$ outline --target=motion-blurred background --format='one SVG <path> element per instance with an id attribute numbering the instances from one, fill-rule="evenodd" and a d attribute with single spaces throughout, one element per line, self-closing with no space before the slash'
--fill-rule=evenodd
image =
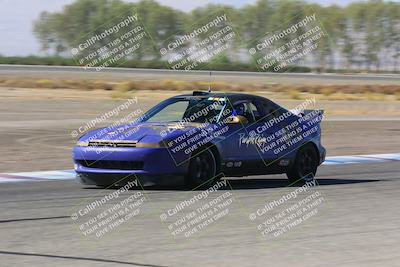
<path id="1" fill-rule="evenodd" d="M 71 57 L 70 51 L 76 41 L 89 33 L 93 32 L 106 22 L 120 15 L 122 11 L 135 8 L 156 45 L 171 37 L 190 32 L 196 22 L 220 10 L 226 11 L 230 23 L 241 37 L 234 40 L 235 44 L 216 59 L 209 65 L 207 69 L 257 71 L 246 50 L 251 40 L 280 29 L 283 22 L 289 18 L 301 19 L 307 14 L 314 13 L 328 35 L 328 41 L 320 43 L 317 49 L 305 59 L 298 60 L 291 68 L 281 71 L 300 72 L 320 71 L 327 72 L 395 72 L 400 70 L 400 2 L 375 0 L 365 1 L 356 1 L 344 0 L 340 1 L 322 0 L 304 1 L 290 0 L 182 1 L 149 0 L 135 1 L 105 0 L 61 0 L 23 1 L 2 0 L 0 14 L 0 33 L 2 37 L 0 48 L 0 64 L 77 65 Z M 156 49 L 141 49 L 127 57 L 127 61 L 115 66 L 134 67 L 165 68 L 164 60 Z"/>

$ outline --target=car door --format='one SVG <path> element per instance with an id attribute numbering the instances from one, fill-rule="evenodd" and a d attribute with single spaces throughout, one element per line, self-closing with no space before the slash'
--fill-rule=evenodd
<path id="1" fill-rule="evenodd" d="M 245 175 L 265 173 L 265 168 L 273 154 L 269 151 L 263 152 L 261 149 L 267 144 L 267 136 L 271 134 L 269 128 L 259 134 L 258 131 L 263 123 L 263 116 L 264 114 L 261 105 L 253 99 L 235 101 L 232 105 L 234 115 L 240 115 L 245 117 L 249 121 L 243 125 L 239 124 L 234 124 L 230 125 L 230 134 L 224 141 L 224 157 L 225 161 L 222 164 L 226 172 L 230 174 Z"/>
<path id="2" fill-rule="evenodd" d="M 253 136 L 256 137 L 256 144 L 259 157 L 263 160 L 265 164 L 266 164 L 276 159 L 276 156 L 273 151 L 271 144 L 275 138 L 276 126 L 275 128 L 273 124 L 271 127 L 271 120 L 273 116 L 270 112 L 271 108 L 268 102 L 264 102 L 260 100 L 254 99 L 249 105 L 252 112 L 254 116 L 255 120 L 248 128 L 249 136 Z"/>

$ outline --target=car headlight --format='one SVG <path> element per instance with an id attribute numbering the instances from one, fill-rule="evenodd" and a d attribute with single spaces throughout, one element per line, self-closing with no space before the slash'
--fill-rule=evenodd
<path id="1" fill-rule="evenodd" d="M 77 141 L 76 145 L 82 147 L 87 147 L 89 144 L 89 142 L 87 141 Z"/>

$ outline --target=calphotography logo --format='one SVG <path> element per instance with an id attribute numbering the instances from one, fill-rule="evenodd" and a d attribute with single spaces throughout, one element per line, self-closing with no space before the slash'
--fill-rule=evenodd
<path id="1" fill-rule="evenodd" d="M 299 226 L 311 218 L 319 214 L 324 205 L 323 204 L 326 200 L 320 191 L 318 191 L 316 179 L 305 183 L 304 185 L 296 189 L 292 190 L 288 187 L 287 190 L 281 190 L 279 197 L 271 200 L 271 198 L 261 207 L 250 213 L 248 217 L 250 221 L 254 222 L 258 225 L 256 227 L 262 237 L 268 240 L 273 240 L 286 235 L 290 232 L 301 227 Z"/>
<path id="2" fill-rule="evenodd" d="M 237 39 L 237 34 L 234 30 L 226 13 L 215 12 L 217 13 L 210 15 L 198 22 L 190 32 L 183 32 L 171 37 L 164 41 L 159 51 L 162 57 L 166 59 L 170 68 L 174 70 L 180 70 L 182 69 L 188 71 L 195 69 L 201 69 L 211 62 L 219 56 L 223 56 L 232 46 Z"/>
<path id="3" fill-rule="evenodd" d="M 71 54 L 79 65 L 85 70 L 92 70 L 101 71 L 108 67 L 118 66 L 137 53 L 142 50 L 147 48 L 143 45 L 149 37 L 144 27 L 140 22 L 138 13 L 135 10 L 129 9 L 128 10 L 106 22 L 94 31 L 86 34 L 84 38 L 76 41 L 78 43 L 71 50 Z"/>
<path id="4" fill-rule="evenodd" d="M 195 191 L 191 192 L 189 198 L 179 203 L 173 207 L 160 214 L 160 219 L 167 227 L 174 239 L 189 239 L 200 234 L 210 227 L 218 223 L 222 223 L 222 219 L 227 216 L 234 207 L 235 199 L 233 195 L 233 192 L 224 190 L 228 187 L 228 182 L 225 180 L 221 180 L 211 187 L 201 192 Z"/>
<path id="5" fill-rule="evenodd" d="M 290 66 L 294 65 L 301 60 L 307 59 L 312 60 L 312 54 L 319 49 L 323 49 L 320 45 L 327 36 L 322 26 L 319 22 L 316 13 L 307 15 L 302 19 L 293 18 L 282 24 L 282 27 L 275 29 L 275 31 L 268 33 L 250 44 L 250 48 L 248 50 L 250 56 L 256 61 L 258 69 L 261 71 L 269 71 L 282 72 L 287 70 Z"/>
<path id="6" fill-rule="evenodd" d="M 106 121 L 114 117 L 114 118 L 121 114 L 121 112 L 129 109 L 138 104 L 138 97 L 134 96 L 134 97 L 128 99 L 121 104 L 110 110 L 91 120 L 82 125 L 77 129 L 72 131 L 71 134 L 72 137 L 76 137 L 77 135 L 81 135 L 87 132 L 92 129 L 94 129 Z M 121 122 L 128 122 L 133 118 L 137 117 L 143 113 L 143 109 L 138 108 L 131 112 L 123 118 L 113 123 L 110 128 L 117 125 L 121 124 Z"/>
<path id="7" fill-rule="evenodd" d="M 94 200 L 78 210 L 71 215 L 71 219 L 78 225 L 79 231 L 86 237 L 103 238 L 103 236 L 114 231 L 122 225 L 137 218 L 141 214 L 144 204 L 147 200 L 143 192 L 139 191 L 131 193 L 130 194 L 129 189 L 140 187 L 139 180 L 135 179 L 131 181 L 126 181 L 125 185 L 119 189 Z"/>

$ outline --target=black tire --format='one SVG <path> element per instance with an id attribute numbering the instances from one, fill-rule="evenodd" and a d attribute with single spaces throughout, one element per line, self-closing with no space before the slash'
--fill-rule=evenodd
<path id="1" fill-rule="evenodd" d="M 201 149 L 193 154 L 190 160 L 189 165 L 188 172 L 185 178 L 186 187 L 187 185 L 191 189 L 201 186 L 202 187 L 209 187 L 215 182 L 215 178 L 217 169 L 217 164 L 216 159 L 213 153 L 210 148 L 204 148 L 206 149 Z"/>
<path id="2" fill-rule="evenodd" d="M 316 174 L 319 163 L 318 160 L 318 154 L 315 148 L 312 144 L 306 144 L 299 149 L 297 153 L 295 161 L 291 169 L 286 172 L 287 176 L 290 182 L 305 182 L 312 181 Z"/>

